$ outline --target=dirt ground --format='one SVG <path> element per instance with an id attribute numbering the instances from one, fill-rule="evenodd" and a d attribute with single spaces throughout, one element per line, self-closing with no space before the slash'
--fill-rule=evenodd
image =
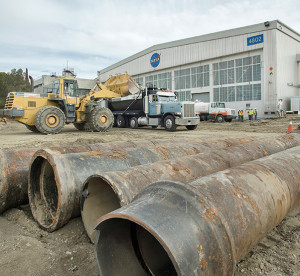
<path id="1" fill-rule="evenodd" d="M 6 211 L 0 218 L 0 275 L 98 275 L 93 246 L 86 235 L 80 218 L 73 219 L 64 227 L 53 233 L 46 232 L 39 228 L 33 219 L 28 204 L 20 207 Z M 43 135 L 32 133 L 19 123 L 10 120 L 6 126 L 0 126 L 0 148 L 29 148 L 36 147 L 37 149 L 52 146 L 61 146 L 119 141 L 148 140 L 152 139 L 182 137 L 203 137 L 209 140 L 213 138 L 248 137 L 273 137 L 286 133 L 290 119 L 295 129 L 300 122 L 300 116 L 292 118 L 238 122 L 224 123 L 201 122 L 200 126 L 195 131 L 188 131 L 184 128 L 180 128 L 174 133 L 167 132 L 163 129 L 142 128 L 138 129 L 122 129 L 114 128 L 110 131 L 105 133 L 95 133 L 79 132 L 72 126 L 66 126 L 62 133 L 54 135 Z M 253 275 L 300 275 L 300 206 L 292 212 L 249 253 L 244 260 L 237 264 L 235 275 Z"/>

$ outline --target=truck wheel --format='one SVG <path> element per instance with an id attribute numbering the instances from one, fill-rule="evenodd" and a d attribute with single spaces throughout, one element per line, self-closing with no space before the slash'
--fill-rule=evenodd
<path id="1" fill-rule="evenodd" d="M 65 116 L 63 112 L 60 108 L 53 106 L 46 106 L 42 108 L 36 113 L 35 120 L 35 125 L 38 131 L 44 134 L 53 134 L 58 133 L 61 131 L 65 124 Z"/>
<path id="2" fill-rule="evenodd" d="M 195 130 L 197 127 L 197 125 L 188 125 L 185 127 L 189 130 Z"/>
<path id="3" fill-rule="evenodd" d="M 129 123 L 131 128 L 134 129 L 138 128 L 138 119 L 135 117 L 133 117 L 131 118 Z"/>
<path id="4" fill-rule="evenodd" d="M 91 130 L 97 132 L 101 132 L 109 130 L 111 128 L 112 128 L 114 121 L 114 117 L 112 112 L 108 108 L 104 107 L 97 106 L 91 111 L 90 121 L 89 123 L 91 127 Z"/>
<path id="5" fill-rule="evenodd" d="M 35 127 L 37 126 L 32 125 L 34 126 L 28 125 L 25 124 L 26 128 L 31 131 L 35 133 L 39 133 L 39 130 Z"/>
<path id="6" fill-rule="evenodd" d="M 125 128 L 126 126 L 126 119 L 123 115 L 119 115 L 118 114 L 116 123 L 117 127 L 121 128 Z"/>
<path id="7" fill-rule="evenodd" d="M 167 131 L 171 131 L 171 132 L 176 130 L 177 126 L 175 124 L 175 120 L 173 116 L 171 115 L 169 115 L 165 117 L 164 122 L 164 126 Z"/>
<path id="8" fill-rule="evenodd" d="M 220 123 L 224 122 L 224 117 L 222 115 L 218 115 L 216 118 L 216 122 Z"/>

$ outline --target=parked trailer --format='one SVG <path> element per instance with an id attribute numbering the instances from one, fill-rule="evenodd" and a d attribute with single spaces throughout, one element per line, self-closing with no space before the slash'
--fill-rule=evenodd
<path id="1" fill-rule="evenodd" d="M 167 131 L 175 131 L 178 126 L 184 126 L 189 130 L 195 130 L 200 121 L 200 117 L 195 113 L 195 103 L 191 102 L 178 102 L 175 94 L 172 92 L 164 90 L 146 88 L 145 90 L 141 90 L 139 93 L 120 98 L 114 98 L 107 101 L 107 105 L 114 115 L 115 121 L 115 126 L 122 128 L 129 126 L 132 128 L 137 128 L 140 126 L 151 126 L 154 128 L 160 126 L 164 127 Z"/>

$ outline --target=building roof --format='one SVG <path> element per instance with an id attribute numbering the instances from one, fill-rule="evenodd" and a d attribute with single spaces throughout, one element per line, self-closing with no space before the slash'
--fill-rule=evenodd
<path id="1" fill-rule="evenodd" d="M 280 25 L 286 28 L 297 36 L 300 36 L 300 34 L 277 19 L 272 21 L 266 21 L 266 22 L 233 29 L 218 32 L 184 39 L 182 39 L 170 42 L 154 45 L 144 50 L 126 58 L 110 66 L 98 71 L 98 74 L 103 74 L 111 70 L 127 63 L 138 58 L 150 53 L 154 51 L 158 51 L 163 49 L 175 47 L 202 42 L 219 39 L 250 33 L 257 32 L 274 29 L 278 29 Z"/>

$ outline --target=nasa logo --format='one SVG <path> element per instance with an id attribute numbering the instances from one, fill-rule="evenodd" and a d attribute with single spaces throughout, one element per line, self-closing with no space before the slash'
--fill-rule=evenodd
<path id="1" fill-rule="evenodd" d="M 151 66 L 155 68 L 159 65 L 160 61 L 160 58 L 161 54 L 155 53 L 151 56 L 150 62 Z"/>

